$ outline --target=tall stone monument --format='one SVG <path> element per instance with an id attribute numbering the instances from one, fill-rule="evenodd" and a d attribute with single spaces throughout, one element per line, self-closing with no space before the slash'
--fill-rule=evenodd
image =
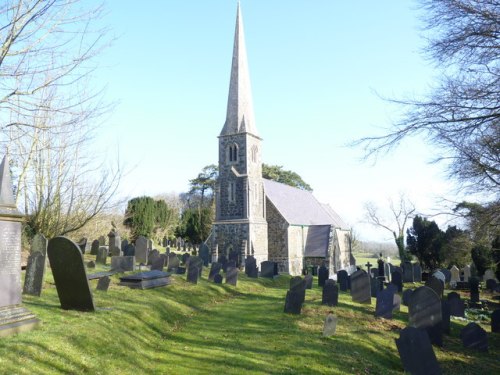
<path id="1" fill-rule="evenodd" d="M 7 157 L 4 157 L 0 166 L 0 337 L 21 332 L 35 328 L 40 322 L 35 316 L 21 305 L 22 301 L 21 288 L 21 231 L 23 216 L 17 209 L 13 195 L 12 185 Z"/>

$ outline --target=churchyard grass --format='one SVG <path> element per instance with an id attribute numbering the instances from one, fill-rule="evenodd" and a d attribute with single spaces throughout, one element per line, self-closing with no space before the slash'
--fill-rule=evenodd
<path id="1" fill-rule="evenodd" d="M 203 276 L 196 285 L 186 282 L 185 275 L 174 275 L 170 286 L 148 290 L 134 290 L 116 285 L 119 277 L 114 275 L 108 292 L 93 292 L 97 311 L 90 313 L 61 310 L 49 268 L 42 297 L 23 296 L 24 303 L 44 324 L 37 330 L 0 339 L 0 374 L 55 374 L 60 373 L 85 374 L 268 374 L 399 374 L 403 372 L 394 340 L 407 321 L 407 308 L 403 305 L 392 321 L 374 318 L 375 298 L 370 306 L 353 303 L 349 294 L 340 291 L 338 307 L 321 306 L 321 292 L 315 277 L 313 290 L 307 290 L 305 303 L 301 315 L 283 314 L 284 300 L 290 277 L 282 276 L 275 279 L 251 279 L 240 273 L 237 287 L 207 282 L 208 269 L 204 270 Z M 489 334 L 489 353 L 481 353 L 463 349 L 459 337 L 459 330 L 467 322 L 452 320 L 452 336 L 444 335 L 444 348 L 433 347 L 444 373 L 477 374 L 489 374 L 500 373 L 500 335 Z M 339 317 L 335 336 L 323 338 L 321 334 L 325 317 L 330 310 Z M 104 270 L 104 266 L 98 266 L 95 272 Z M 98 281 L 91 281 L 94 290 Z"/>

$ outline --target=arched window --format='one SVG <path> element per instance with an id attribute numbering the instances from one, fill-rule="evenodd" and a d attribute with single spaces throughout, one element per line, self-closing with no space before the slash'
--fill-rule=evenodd
<path id="1" fill-rule="evenodd" d="M 238 160 L 238 145 L 236 144 L 230 144 L 227 151 L 227 161 L 230 163 L 236 163 Z"/>
<path id="2" fill-rule="evenodd" d="M 229 202 L 235 202 L 236 191 L 236 187 L 234 182 L 229 182 L 228 187 L 228 198 Z"/>

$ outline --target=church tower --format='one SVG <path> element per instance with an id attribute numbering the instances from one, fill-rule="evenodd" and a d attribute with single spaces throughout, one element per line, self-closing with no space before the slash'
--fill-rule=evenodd
<path id="1" fill-rule="evenodd" d="M 238 4 L 232 62 L 226 120 L 219 137 L 219 175 L 216 199 L 216 217 L 213 228 L 212 236 L 212 252 L 215 257 L 223 255 L 238 259 L 238 263 L 242 263 L 247 255 L 253 255 L 256 259 L 258 264 L 268 258 L 268 244 L 266 215 L 265 208 L 265 197 L 262 176 L 261 146 L 262 141 L 257 132 L 254 119 L 251 91 L 242 20 L 240 5 Z"/>

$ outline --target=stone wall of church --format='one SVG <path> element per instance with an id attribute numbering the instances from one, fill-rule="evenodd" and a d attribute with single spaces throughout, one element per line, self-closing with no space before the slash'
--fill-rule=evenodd
<path id="1" fill-rule="evenodd" d="M 212 246 L 214 252 L 216 246 L 217 248 L 219 256 L 223 254 L 227 256 L 231 248 L 238 251 L 241 250 L 242 241 L 249 238 L 248 235 L 249 228 L 247 223 L 241 224 L 233 223 L 231 224 L 214 224 L 213 231 L 212 236 L 213 234 Z"/>
<path id="2" fill-rule="evenodd" d="M 336 236 L 338 241 L 340 269 L 347 269 L 350 265 L 350 251 L 351 253 L 350 245 L 350 231 L 340 229 L 336 229 Z"/>
<path id="3" fill-rule="evenodd" d="M 307 237 L 308 231 L 308 226 L 296 226 L 290 225 L 288 229 L 288 268 L 287 272 L 293 276 L 297 276 L 301 275 L 304 265 L 304 242 Z"/>
<path id="4" fill-rule="evenodd" d="M 260 268 L 260 263 L 268 260 L 268 225 L 265 221 L 260 223 L 254 223 L 250 224 L 251 237 L 250 253 L 256 258 L 257 264 Z"/>

